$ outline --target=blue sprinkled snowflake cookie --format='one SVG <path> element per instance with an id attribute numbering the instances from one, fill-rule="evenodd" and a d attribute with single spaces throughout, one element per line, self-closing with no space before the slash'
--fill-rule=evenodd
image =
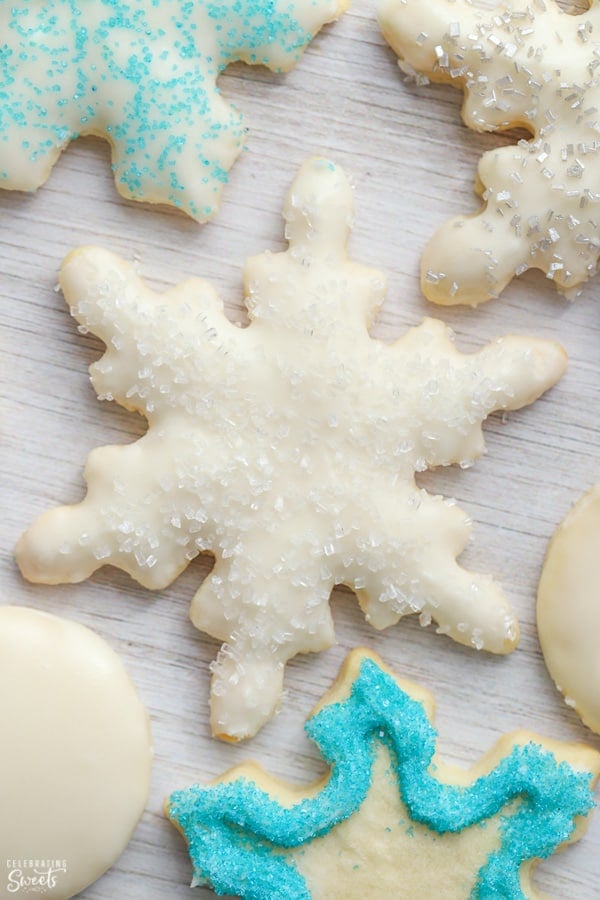
<path id="1" fill-rule="evenodd" d="M 245 130 L 241 114 L 221 97 L 215 82 L 228 64 L 240 60 L 282 72 L 292 68 L 321 26 L 343 13 L 347 0 L 243 0 L 214 3 L 209 0 L 47 0 L 16 0 L 0 4 L 0 188 L 35 191 L 46 179 L 65 146 L 81 135 L 104 136 L 112 146 L 112 166 L 118 191 L 128 199 L 175 205 L 202 223 L 215 214 L 229 170 L 244 144 Z"/>
<path id="2" fill-rule="evenodd" d="M 505 736 L 469 772 L 441 762 L 436 757 L 436 733 L 431 724 L 434 703 L 427 692 L 413 684 L 396 679 L 375 655 L 361 649 L 350 653 L 338 679 L 307 722 L 306 731 L 331 769 L 322 781 L 304 789 L 272 780 L 256 763 L 240 765 L 209 786 L 196 785 L 172 794 L 166 804 L 167 815 L 186 838 L 194 869 L 194 886 L 208 884 L 219 894 L 231 894 L 251 900 L 332 900 L 336 898 L 414 898 L 419 897 L 510 898 L 537 897 L 530 878 L 535 863 L 581 837 L 593 804 L 592 791 L 600 771 L 600 755 L 584 745 L 560 743 L 523 732 Z"/>

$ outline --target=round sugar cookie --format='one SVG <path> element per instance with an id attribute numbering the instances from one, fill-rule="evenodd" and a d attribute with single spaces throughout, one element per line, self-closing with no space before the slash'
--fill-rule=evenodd
<path id="1" fill-rule="evenodd" d="M 551 676 L 569 704 L 574 706 L 585 724 L 595 732 L 600 733 L 600 655 L 598 651 L 600 643 L 600 483 L 578 501 L 555 532 L 547 553 L 538 590 L 537 615 L 539 636 L 546 664 Z"/>
<path id="2" fill-rule="evenodd" d="M 0 743 L 0 896 L 5 897 L 43 893 L 45 897 L 69 899 L 95 880 L 113 864 L 127 844 L 147 801 L 152 752 L 148 716 L 120 659 L 102 638 L 79 624 L 38 611 L 14 606 L 0 606 L 0 718 L 3 734 Z"/>

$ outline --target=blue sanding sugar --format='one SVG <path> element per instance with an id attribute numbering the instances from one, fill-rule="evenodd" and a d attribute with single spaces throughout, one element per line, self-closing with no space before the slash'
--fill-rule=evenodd
<path id="1" fill-rule="evenodd" d="M 518 872 L 523 861 L 549 855 L 574 832 L 574 817 L 586 815 L 593 806 L 590 773 L 577 771 L 538 744 L 518 745 L 490 772 L 464 788 L 441 783 L 431 774 L 437 736 L 421 704 L 402 690 L 394 679 L 370 660 L 364 658 L 348 699 L 325 707 L 307 722 L 306 730 L 332 768 L 329 779 L 318 794 L 287 808 L 245 778 L 208 787 L 198 785 L 173 793 L 168 804 L 169 816 L 186 836 L 197 883 L 209 883 L 218 894 L 237 894 L 249 900 L 298 900 L 312 896 L 301 874 L 281 850 L 299 847 L 326 833 L 359 809 L 369 790 L 377 741 L 387 746 L 393 761 L 399 792 L 413 820 L 440 834 L 459 831 L 485 821 L 516 800 L 501 821 L 500 844 L 479 871 L 473 897 L 523 898 Z"/>
<path id="2" fill-rule="evenodd" d="M 106 134 L 113 146 L 113 168 L 119 189 L 128 197 L 171 203 L 202 221 L 213 213 L 229 167 L 243 145 L 245 130 L 240 113 L 223 101 L 216 86 L 217 77 L 228 64 L 241 58 L 278 69 L 283 58 L 289 68 L 312 38 L 298 20 L 294 3 L 274 0 L 231 0 L 219 3 L 198 0 L 24 0 L 0 4 L 0 185 L 33 190 L 43 181 L 61 149 L 80 134 Z M 323 2 L 323 22 L 329 17 L 330 3 Z"/>

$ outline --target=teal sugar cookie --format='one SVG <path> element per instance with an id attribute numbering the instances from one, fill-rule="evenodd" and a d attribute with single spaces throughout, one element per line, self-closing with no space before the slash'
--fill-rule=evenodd
<path id="1" fill-rule="evenodd" d="M 273 780 L 256 764 L 239 765 L 210 786 L 197 785 L 172 793 L 166 804 L 167 815 L 187 840 L 194 869 L 193 885 L 210 884 L 218 894 L 231 894 L 253 900 L 332 900 L 336 898 L 495 897 L 512 898 L 536 897 L 530 878 L 535 862 L 581 836 L 593 804 L 592 791 L 600 770 L 600 756 L 589 747 L 546 740 L 523 731 L 505 736 L 468 772 L 437 761 L 432 699 L 425 691 L 410 683 L 397 680 L 374 654 L 358 649 L 349 655 L 337 682 L 310 717 L 305 728 L 331 769 L 320 783 L 301 789 Z"/>

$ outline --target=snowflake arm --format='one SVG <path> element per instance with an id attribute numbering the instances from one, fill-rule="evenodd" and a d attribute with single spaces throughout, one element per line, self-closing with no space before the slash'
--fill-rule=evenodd
<path id="1" fill-rule="evenodd" d="M 426 5 L 414 0 L 384 0 L 378 15 L 383 34 L 400 58 L 400 67 L 409 74 L 424 73 L 434 81 L 452 83 L 464 90 L 463 120 L 476 131 L 498 131 L 520 126 L 532 134 L 531 140 L 485 153 L 480 162 L 476 189 L 484 203 L 477 215 L 455 217 L 440 228 L 424 251 L 422 262 L 422 289 L 428 298 L 442 304 L 467 303 L 472 305 L 497 296 L 512 279 L 529 268 L 540 268 L 564 292 L 572 293 L 596 271 L 600 245 L 597 210 L 600 202 L 600 145 L 598 141 L 600 90 L 596 53 L 600 21 L 600 5 L 596 2 L 582 15 L 566 15 L 553 0 L 542 5 L 518 0 L 487 10 L 463 0 L 434 0 Z"/>
<path id="2" fill-rule="evenodd" d="M 223 100 L 217 88 L 217 78 L 228 64 L 239 60 L 281 71 L 291 69 L 318 30 L 343 12 L 344 0 L 284 3 L 255 0 L 186 3 L 182 0 L 163 0 L 149 5 L 141 0 L 86 0 L 82 11 L 74 0 L 24 0 L 0 4 L 0 101 L 0 187 L 33 191 L 46 180 L 54 163 L 72 139 L 93 133 L 110 141 L 116 187 L 125 198 L 175 205 L 200 222 L 215 214 L 227 174 L 244 144 L 245 130 L 239 111 Z"/>
<path id="3" fill-rule="evenodd" d="M 306 730 L 331 770 L 324 780 L 303 790 L 270 779 L 256 764 L 240 765 L 209 786 L 196 785 L 173 793 L 165 805 L 167 815 L 185 836 L 194 868 L 194 884 L 209 884 L 218 892 L 259 900 L 294 897 L 316 900 L 329 896 L 327 877 L 335 878 L 336 896 L 365 897 L 363 878 L 372 870 L 380 897 L 390 887 L 395 897 L 401 872 L 405 896 L 434 896 L 426 889 L 428 874 L 419 869 L 421 842 L 433 841 L 445 892 L 453 896 L 467 896 L 468 889 L 461 873 L 461 863 L 466 860 L 472 899 L 493 896 L 519 898 L 536 896 L 529 877 L 536 858 L 548 857 L 558 846 L 581 837 L 593 802 L 592 790 L 600 770 L 600 756 L 591 748 L 541 739 L 525 732 L 505 736 L 470 772 L 456 770 L 437 760 L 432 698 L 412 684 L 396 680 L 375 655 L 359 649 L 349 655 L 338 681 L 307 722 Z M 447 870 L 442 860 L 446 840 L 454 856 Z M 393 804 L 385 794 L 400 794 L 402 807 Z M 402 869 L 408 852 L 413 864 Z M 381 747 L 390 763 L 381 764 Z"/>
<path id="4" fill-rule="evenodd" d="M 17 559 L 27 579 L 52 583 L 82 580 L 104 564 L 117 565 L 151 590 L 165 587 L 202 550 L 213 552 L 216 566 L 191 602 L 193 624 L 224 643 L 213 670 L 211 722 L 214 733 L 238 739 L 256 732 L 278 706 L 286 662 L 297 653 L 322 650 L 335 640 L 328 599 L 335 584 L 344 583 L 355 591 L 369 621 L 381 629 L 414 612 L 464 645 L 505 654 L 518 642 L 518 624 L 499 586 L 488 576 L 466 571 L 455 562 L 471 532 L 468 518 L 459 508 L 416 487 L 415 473 L 435 465 L 472 462 L 483 450 L 482 422 L 493 409 L 517 408 L 535 399 L 561 376 L 565 366 L 564 350 L 554 343 L 510 336 L 468 356 L 457 351 L 444 325 L 430 319 L 389 345 L 371 338 L 367 329 L 384 297 L 382 274 L 349 260 L 345 249 L 353 212 L 352 193 L 341 168 L 316 158 L 301 167 L 284 209 L 289 250 L 251 258 L 244 271 L 250 327 L 239 330 L 225 319 L 219 299 L 203 281 L 191 280 L 159 296 L 144 285 L 130 265 L 101 249 L 85 247 L 67 257 L 60 277 L 65 296 L 78 322 L 104 339 L 108 351 L 91 368 L 95 389 L 148 418 L 148 434 L 126 447 L 102 447 L 90 454 L 85 472 L 88 490 L 82 503 L 45 512 L 18 542 Z"/>
<path id="5" fill-rule="evenodd" d="M 137 275 L 135 268 L 107 250 L 80 247 L 67 256 L 61 269 L 60 284 L 65 296 L 72 298 L 71 311 L 82 330 L 92 332 L 106 344 L 106 352 L 90 369 L 92 382 L 100 399 L 114 399 L 124 407 L 138 411 L 151 422 L 175 410 L 210 419 L 213 413 L 208 393 L 198 395 L 196 383 L 226 379 L 231 356 L 237 357 L 243 366 L 246 342 L 240 340 L 240 330 L 225 317 L 221 300 L 208 282 L 198 278 L 189 279 L 158 297 Z"/>
<path id="6" fill-rule="evenodd" d="M 507 336 L 490 343 L 476 353 L 468 355 L 460 353 L 452 342 L 452 332 L 441 320 L 425 319 L 421 325 L 411 330 L 388 348 L 390 370 L 404 375 L 409 381 L 414 376 L 422 383 L 422 389 L 411 411 L 417 425 L 418 441 L 411 449 L 410 460 L 415 469 L 459 463 L 465 468 L 485 451 L 482 423 L 491 412 L 502 410 L 514 410 L 535 401 L 546 388 L 548 372 L 558 363 L 557 345 L 520 336 Z"/>

